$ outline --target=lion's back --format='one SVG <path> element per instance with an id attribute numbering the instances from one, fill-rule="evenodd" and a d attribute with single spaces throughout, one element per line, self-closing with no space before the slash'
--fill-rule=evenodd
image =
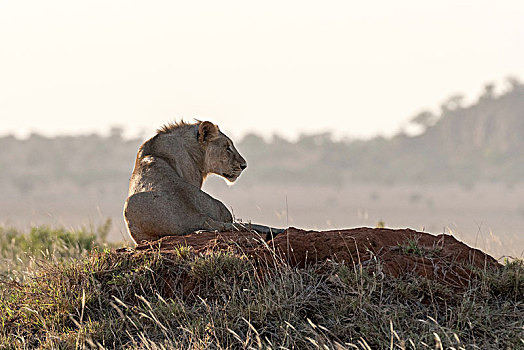
<path id="1" fill-rule="evenodd" d="M 202 217 L 208 217 L 219 222 L 233 222 L 232 215 L 223 203 L 212 197 L 195 186 L 182 180 L 170 166 L 162 160 L 151 157 L 146 157 L 135 167 L 130 181 L 129 194 L 124 206 L 124 217 L 131 235 L 136 242 L 144 240 L 154 240 L 166 235 L 181 235 L 188 234 L 196 230 L 201 229 Z"/>

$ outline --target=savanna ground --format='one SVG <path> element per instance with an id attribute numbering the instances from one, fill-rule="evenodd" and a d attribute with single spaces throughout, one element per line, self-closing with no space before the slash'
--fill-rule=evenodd
<path id="1" fill-rule="evenodd" d="M 477 269 L 465 289 L 458 291 L 436 280 L 429 280 L 414 274 L 393 277 L 382 272 L 379 260 L 371 270 L 364 266 L 329 261 L 301 268 L 290 266 L 277 253 L 262 266 L 243 254 L 228 249 L 198 253 L 185 246 L 177 247 L 168 257 L 154 250 L 142 252 L 130 248 L 117 251 L 105 241 L 110 223 L 99 228 L 76 231 L 39 227 L 25 233 L 5 228 L 0 229 L 0 348 L 13 349 L 52 348 L 209 349 L 524 349 L 524 264 L 522 260 L 504 260 L 500 269 Z M 400 253 L 408 255 L 430 254 L 411 241 L 399 245 Z"/>

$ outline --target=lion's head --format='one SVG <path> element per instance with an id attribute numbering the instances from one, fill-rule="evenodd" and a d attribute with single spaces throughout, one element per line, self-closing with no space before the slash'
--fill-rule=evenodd
<path id="1" fill-rule="evenodd" d="M 241 173 L 248 165 L 245 160 L 236 149 L 231 139 L 221 132 L 216 125 L 208 121 L 200 122 L 198 129 L 198 141 L 205 149 L 205 172 L 220 175 L 232 183 L 239 177 Z"/>

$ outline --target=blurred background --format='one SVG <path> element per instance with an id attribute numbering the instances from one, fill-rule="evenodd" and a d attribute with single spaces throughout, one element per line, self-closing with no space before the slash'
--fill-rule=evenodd
<path id="1" fill-rule="evenodd" d="M 309 229 L 331 229 L 364 226 L 408 227 L 437 234 L 447 232 L 496 256 L 524 256 L 524 82 L 524 3 L 520 1 L 442 1 L 430 4 L 418 1 L 374 2 L 338 1 L 185 1 L 82 1 L 0 1 L 0 226 L 24 228 L 36 225 L 76 227 L 102 225 L 108 218 L 112 219 L 111 240 L 129 240 L 121 213 L 137 149 L 162 124 L 175 120 L 196 118 L 213 121 L 232 138 L 250 165 L 232 188 L 216 176 L 208 179 L 203 189 L 224 202 L 238 219 L 281 227 L 292 226 Z"/>

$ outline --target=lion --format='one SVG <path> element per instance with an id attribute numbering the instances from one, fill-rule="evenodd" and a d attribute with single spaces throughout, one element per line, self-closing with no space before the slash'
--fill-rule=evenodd
<path id="1" fill-rule="evenodd" d="M 216 174 L 223 177 L 230 182 L 234 182 L 247 167 L 246 161 L 237 150 L 230 138 L 220 131 L 218 126 L 208 121 L 198 121 L 192 124 L 183 122 L 166 124 L 157 131 L 156 135 L 143 143 L 139 148 L 129 185 L 129 193 L 124 206 L 124 218 L 130 235 L 136 243 L 155 240 L 165 236 L 176 235 L 186 235 L 201 230 L 209 230 L 228 231 L 242 228 L 240 223 L 235 223 L 231 214 L 224 204 L 201 190 L 202 184 L 208 174 Z M 285 230 L 250 224 L 250 228 L 269 237 Z"/>

